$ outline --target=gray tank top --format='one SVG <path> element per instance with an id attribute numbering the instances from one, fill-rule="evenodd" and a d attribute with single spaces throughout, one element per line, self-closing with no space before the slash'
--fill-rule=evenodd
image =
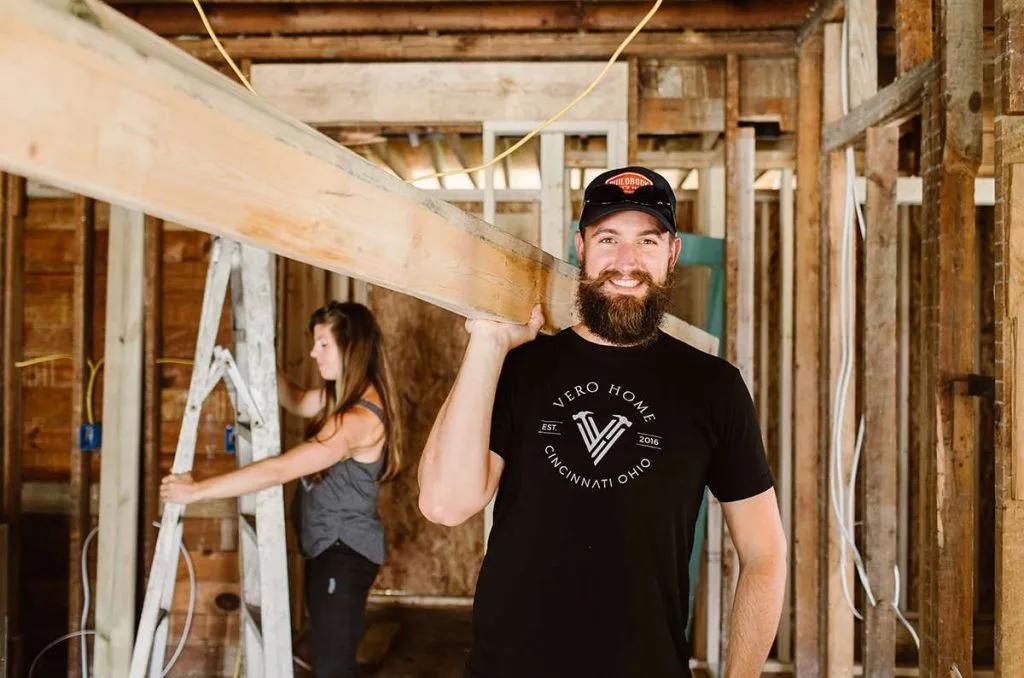
<path id="1" fill-rule="evenodd" d="M 363 463 L 351 458 L 337 463 L 327 469 L 322 480 L 317 484 L 301 478 L 292 507 L 292 517 L 295 522 L 301 550 L 305 558 L 314 558 L 325 551 L 339 540 L 374 563 L 381 564 L 385 558 L 385 536 L 378 509 L 379 485 L 377 481 L 385 461 L 383 453 L 380 459 L 370 463 Z M 376 404 L 365 400 L 359 400 L 356 404 L 363 406 L 385 422 L 384 412 Z"/>

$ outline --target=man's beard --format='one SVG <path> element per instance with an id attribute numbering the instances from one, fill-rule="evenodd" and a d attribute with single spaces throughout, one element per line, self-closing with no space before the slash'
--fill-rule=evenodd
<path id="1" fill-rule="evenodd" d="M 673 285 L 673 269 L 669 269 L 665 282 L 658 284 L 645 270 L 635 270 L 627 276 L 616 270 L 605 270 L 592 280 L 585 277 L 585 264 L 581 260 L 581 275 L 577 287 L 576 305 L 583 322 L 590 331 L 609 342 L 619 345 L 645 345 L 655 340 L 663 316 L 668 305 Z M 612 279 L 629 277 L 647 286 L 647 293 L 642 297 L 615 294 L 609 295 L 601 289 L 604 284 Z"/>

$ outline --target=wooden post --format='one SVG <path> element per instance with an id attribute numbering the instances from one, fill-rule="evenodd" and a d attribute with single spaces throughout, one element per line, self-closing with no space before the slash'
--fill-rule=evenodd
<path id="1" fill-rule="evenodd" d="M 856 394 L 852 379 L 845 390 L 846 404 L 841 420 L 835 421 L 835 405 L 841 385 L 842 355 L 841 328 L 845 324 L 848 337 L 856 337 L 855 325 L 840 314 L 842 303 L 848 306 L 854 301 L 856 234 L 853 228 L 847 235 L 851 251 L 845 273 L 841 270 L 841 254 L 844 236 L 844 215 L 847 198 L 847 163 L 845 151 L 832 151 L 826 156 L 822 184 L 826 192 L 822 204 L 824 215 L 822 227 L 824 241 L 823 276 L 826 286 L 827 309 L 824 315 L 827 324 L 826 343 L 827 386 L 821 412 L 824 420 L 822 429 L 826 434 L 827 478 L 836 472 L 843 479 L 849 479 L 854 451 Z M 856 585 L 851 550 L 846 548 L 846 559 L 840 560 L 840 526 L 832 506 L 838 499 L 834 493 L 836 483 L 829 482 L 827 500 L 828 551 L 826 575 L 828 583 L 827 617 L 827 675 L 836 678 L 852 677 L 854 656 L 853 616 L 843 591 L 841 573 L 845 573 L 851 599 Z M 840 83 L 841 35 L 841 24 L 829 23 L 824 26 L 823 120 L 826 126 L 842 116 L 842 106 Z M 835 468 L 834 436 L 842 453 L 842 463 Z"/>
<path id="2" fill-rule="evenodd" d="M 825 627 L 822 569 L 824 564 L 822 532 L 825 497 L 820 479 L 824 456 L 819 416 L 822 376 L 820 349 L 822 338 L 821 289 L 821 222 L 820 141 L 822 125 L 822 35 L 820 30 L 809 35 L 800 48 L 798 67 L 797 195 L 794 251 L 795 263 L 794 392 L 799 395 L 793 401 L 794 502 L 793 573 L 800 572 L 801 576 L 793 576 L 795 617 L 794 668 L 797 678 L 822 675 L 822 640 Z"/>
<path id="3" fill-rule="evenodd" d="M 24 302 L 24 233 L 26 209 L 25 178 L 7 174 L 4 190 L 3 228 L 5 232 L 3 255 L 5 274 L 3 288 L 3 333 L 2 356 L 4 380 L 3 385 L 3 451 L 2 522 L 8 524 L 7 576 L 8 608 L 7 634 L 8 640 L 8 667 L 12 676 L 20 675 L 23 662 L 19 586 L 21 487 L 23 429 L 20 374 L 14 363 L 23 357 Z"/>
<path id="4" fill-rule="evenodd" d="M 78 217 L 75 234 L 75 258 L 73 288 L 73 321 L 72 344 L 73 367 L 72 388 L 72 425 L 70 470 L 69 587 L 68 628 L 72 631 L 82 630 L 82 597 L 84 584 L 79 565 L 84 542 L 92 528 L 91 501 L 91 464 L 93 452 L 83 452 L 79 447 L 79 428 L 87 419 L 86 391 L 90 373 L 88 362 L 92 357 L 95 250 L 95 202 L 91 199 L 76 195 L 74 208 Z M 68 674 L 70 678 L 84 678 L 88 668 L 83 672 L 81 664 L 80 643 L 76 638 L 68 643 Z M 87 617 L 85 627 L 90 628 Z"/>
<path id="5" fill-rule="evenodd" d="M 540 207 L 541 217 L 541 249 L 555 257 L 563 260 L 567 258 L 568 233 L 566 215 L 568 192 L 565 179 L 565 134 L 554 132 L 542 134 L 540 142 L 541 150 L 541 203 Z"/>
<path id="6" fill-rule="evenodd" d="M 997 676 L 1013 676 L 1024 664 L 1024 587 L 1019 574 L 1020 563 L 1024 560 L 1024 383 L 1024 322 L 1019 321 L 1024 303 L 1024 93 L 1024 0 L 996 0 L 997 54 L 996 61 L 996 239 L 995 243 L 996 369 L 996 561 L 995 671 Z"/>
<path id="7" fill-rule="evenodd" d="M 794 542 L 793 510 L 794 506 L 794 479 L 793 475 L 794 457 L 793 439 L 794 325 L 794 282 L 795 278 L 794 255 L 795 226 L 793 173 L 792 169 L 782 169 L 779 195 L 780 243 L 780 274 L 779 383 L 778 437 L 779 483 L 781 490 L 779 497 L 781 515 L 791 553 Z M 793 570 L 790 566 L 778 636 L 778 659 L 783 662 L 792 661 L 793 613 L 792 593 L 793 589 Z"/>
<path id="8" fill-rule="evenodd" d="M 865 567 L 877 605 L 864 604 L 864 674 L 882 678 L 894 676 L 896 617 L 892 608 L 895 586 L 893 567 L 897 561 L 897 473 L 898 469 L 897 400 L 897 294 L 898 230 L 896 196 L 896 177 L 898 166 L 898 127 L 868 129 L 865 168 L 867 179 L 866 236 L 864 246 L 864 356 L 864 404 L 865 432 L 863 454 L 863 536 Z"/>
<path id="9" fill-rule="evenodd" d="M 896 44 L 897 74 L 903 74 L 931 58 L 933 38 L 932 0 L 896 0 Z"/>
<path id="10" fill-rule="evenodd" d="M 133 646 L 136 610 L 135 591 L 141 428 L 143 325 L 145 234 L 143 214 L 112 205 L 110 216 L 103 409 L 104 427 L 103 453 L 101 457 L 100 520 L 96 597 L 96 627 L 94 671 L 97 678 L 115 678 L 127 675 Z"/>
<path id="11" fill-rule="evenodd" d="M 640 104 L 640 92 L 639 59 L 631 56 L 628 60 L 628 86 L 627 129 L 628 138 L 627 165 L 636 165 L 638 156 Z"/>
<path id="12" fill-rule="evenodd" d="M 739 228 L 737 153 L 739 102 L 739 57 L 735 54 L 728 54 L 726 61 L 725 145 L 725 272 L 726 282 L 725 305 L 725 354 L 728 360 L 735 365 L 739 359 L 738 335 L 740 318 L 739 303 L 739 258 L 738 249 L 740 238 Z M 709 506 L 709 530 L 721 530 L 721 573 L 719 610 L 721 615 L 719 661 L 726 661 L 732 602 L 738 570 L 735 551 L 727 530 L 721 518 L 720 506 L 712 502 Z M 716 586 L 716 582 L 711 581 L 710 586 Z M 714 541 L 709 541 L 709 548 L 713 545 Z"/>
<path id="13" fill-rule="evenodd" d="M 935 339 L 930 413 L 937 438 L 930 463 L 924 464 L 925 510 L 931 523 L 924 531 L 924 567 L 930 570 L 922 603 L 922 675 L 944 676 L 957 671 L 965 678 L 972 676 L 974 547 L 975 534 L 976 402 L 967 394 L 962 381 L 977 369 L 977 330 L 974 286 L 976 263 L 974 181 L 982 156 L 982 7 L 970 0 L 949 0 L 942 3 L 939 52 L 940 90 L 930 103 L 931 120 L 926 141 L 925 200 L 936 206 L 927 213 L 925 229 L 932 242 L 927 255 L 934 280 L 931 336 Z"/>
<path id="14" fill-rule="evenodd" d="M 143 523 L 141 527 L 144 547 L 142 559 L 145 574 L 149 571 L 156 542 L 156 533 L 153 523 L 159 522 L 160 514 L 159 484 L 161 476 L 160 460 L 161 452 L 161 369 L 158 362 L 162 348 L 163 221 L 148 216 L 145 220 L 145 272 L 144 365 L 143 386 L 144 392 L 143 477 Z"/>

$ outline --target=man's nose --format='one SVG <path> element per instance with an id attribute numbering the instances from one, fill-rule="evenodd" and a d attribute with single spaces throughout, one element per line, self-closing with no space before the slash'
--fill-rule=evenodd
<path id="1" fill-rule="evenodd" d="M 638 267 L 638 262 L 637 249 L 632 243 L 625 243 L 620 245 L 616 253 L 616 268 L 624 274 L 628 274 Z"/>

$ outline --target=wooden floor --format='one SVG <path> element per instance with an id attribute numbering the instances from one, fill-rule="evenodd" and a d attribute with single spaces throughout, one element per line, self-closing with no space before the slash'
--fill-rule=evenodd
<path id="1" fill-rule="evenodd" d="M 416 608 L 392 606 L 373 606 L 368 611 L 368 625 L 377 622 L 395 622 L 399 624 L 399 629 L 382 663 L 377 667 L 360 666 L 360 676 L 379 678 L 462 678 L 464 667 L 470 645 L 471 609 L 429 608 Z M 313 674 L 297 670 L 296 678 L 304 678 Z M 301 644 L 298 648 L 300 656 L 305 656 Z"/>

